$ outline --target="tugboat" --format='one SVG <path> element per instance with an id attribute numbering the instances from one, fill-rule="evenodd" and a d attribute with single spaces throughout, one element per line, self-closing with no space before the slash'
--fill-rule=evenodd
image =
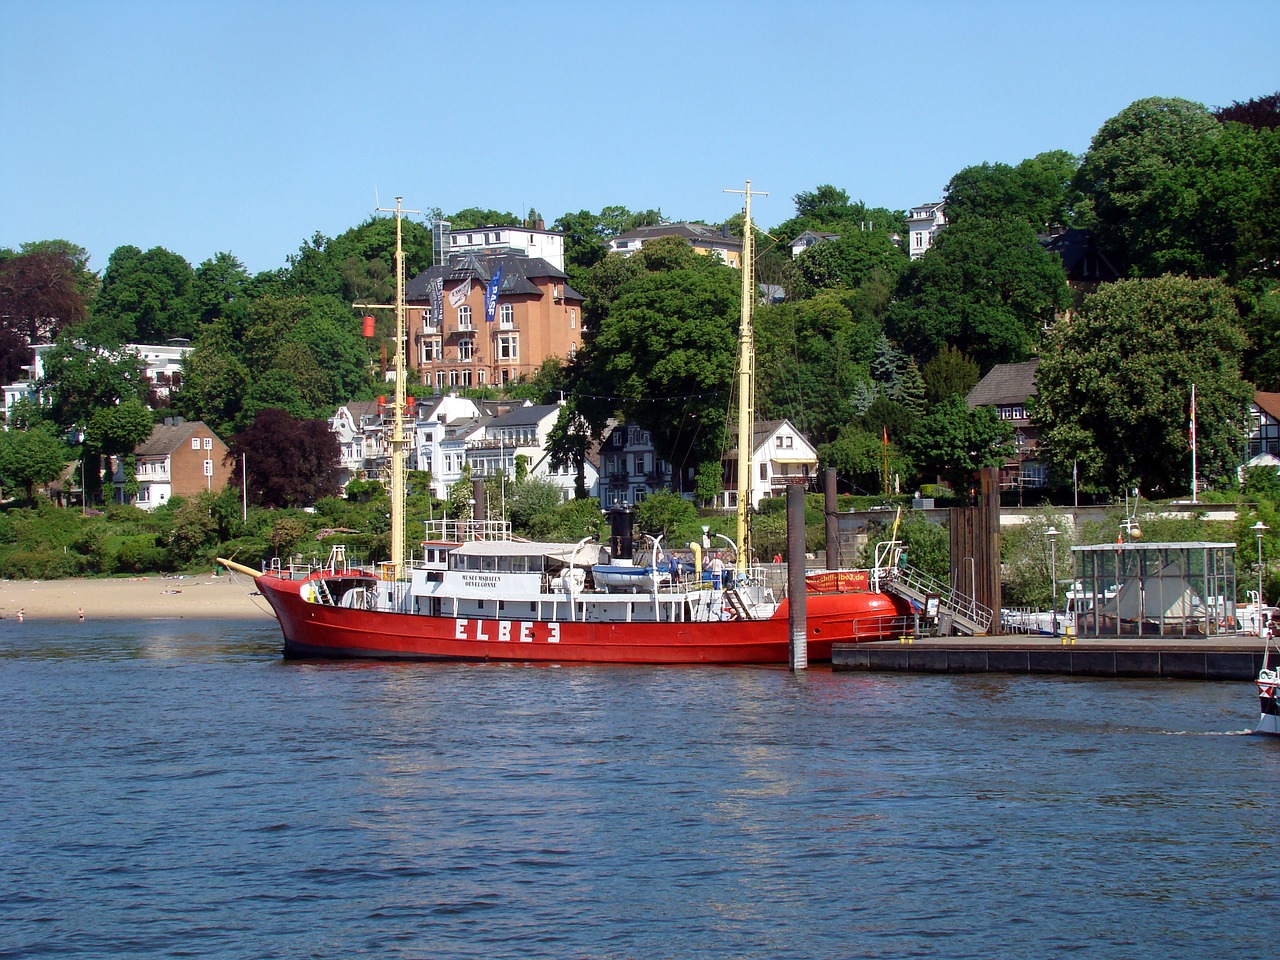
<path id="1" fill-rule="evenodd" d="M 734 566 L 721 581 L 703 582 L 695 543 L 693 575 L 659 575 L 656 566 L 634 564 L 629 529 L 615 528 L 609 549 L 585 539 L 575 544 L 537 543 L 514 539 L 507 522 L 476 519 L 428 522 L 421 557 L 406 558 L 404 546 L 405 459 L 409 441 L 405 421 L 405 310 L 400 198 L 397 199 L 395 403 L 390 442 L 391 549 L 389 561 L 367 568 L 350 565 L 339 546 L 321 568 L 276 565 L 266 572 L 220 558 L 226 568 L 252 577 L 281 625 L 285 656 L 383 659 L 675 664 L 787 664 L 790 639 L 788 599 L 776 599 L 760 568 L 751 566 L 746 510 L 752 501 L 750 457 L 738 456 L 738 533 Z M 894 635 L 911 605 L 897 596 L 864 588 L 806 594 L 808 658 L 812 661 L 830 660 L 832 644 L 880 639 Z M 750 450 L 753 383 L 752 306 L 755 296 L 751 249 L 750 182 L 745 207 L 739 371 L 743 401 L 739 405 L 739 450 Z"/>

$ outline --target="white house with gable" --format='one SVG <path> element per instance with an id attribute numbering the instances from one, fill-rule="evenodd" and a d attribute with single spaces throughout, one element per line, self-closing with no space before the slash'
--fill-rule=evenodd
<path id="1" fill-rule="evenodd" d="M 910 259 L 915 260 L 920 258 L 931 248 L 938 234 L 946 225 L 944 206 L 946 202 L 937 202 L 924 204 L 911 209 L 907 222 L 909 237 L 908 251 Z"/>

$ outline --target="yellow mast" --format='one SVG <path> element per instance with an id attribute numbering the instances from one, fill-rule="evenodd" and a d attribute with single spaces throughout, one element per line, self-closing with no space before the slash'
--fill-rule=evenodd
<path id="1" fill-rule="evenodd" d="M 394 409 L 390 442 L 390 488 L 391 516 L 390 575 L 396 579 L 402 574 L 405 557 L 405 469 L 408 445 L 412 442 L 405 429 L 405 407 L 407 398 L 405 345 L 406 337 L 405 271 L 402 241 L 402 217 L 404 213 L 419 213 L 420 211 L 402 209 L 402 197 L 396 197 L 396 208 L 377 208 L 378 212 L 394 212 L 396 219 L 396 291 L 394 304 L 352 304 L 358 308 L 366 309 L 394 307 L 396 319 L 396 347 L 394 357 L 395 381 Z"/>
<path id="2" fill-rule="evenodd" d="M 745 197 L 742 252 L 741 257 L 742 284 L 738 366 L 739 378 L 736 540 L 735 570 L 745 574 L 750 561 L 751 547 L 748 514 L 753 500 L 751 458 L 754 447 L 754 418 L 755 362 L 752 315 L 755 295 L 753 240 L 751 213 L 751 182 L 747 179 L 744 191 L 726 190 L 731 193 L 743 193 Z M 767 193 L 755 192 L 754 195 L 767 196 Z"/>

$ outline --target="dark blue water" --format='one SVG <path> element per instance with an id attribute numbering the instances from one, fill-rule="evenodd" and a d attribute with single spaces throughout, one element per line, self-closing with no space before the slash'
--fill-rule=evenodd
<path id="1" fill-rule="evenodd" d="M 1273 955 L 1277 908 L 1275 851 L 1280 742 L 1238 734 L 1257 719 L 1249 683 L 1104 682 L 1049 678 L 876 676 L 750 669 L 301 664 L 281 661 L 274 626 L 195 622 L 59 625 L 0 623 L 0 957 L 782 958 L 933 957 L 1247 958 Z"/>

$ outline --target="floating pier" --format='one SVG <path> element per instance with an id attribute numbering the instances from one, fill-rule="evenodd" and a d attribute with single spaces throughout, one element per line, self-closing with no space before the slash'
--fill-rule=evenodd
<path id="1" fill-rule="evenodd" d="M 988 673 L 1062 675 L 1102 678 L 1178 679 L 1208 681 L 1256 679 L 1263 663 L 1263 640 L 1250 636 L 1220 636 L 1207 641 L 1202 638 L 1166 638 L 1107 640 L 1042 637 L 1013 636 L 911 639 L 833 645 L 832 671 L 962 674 Z"/>

